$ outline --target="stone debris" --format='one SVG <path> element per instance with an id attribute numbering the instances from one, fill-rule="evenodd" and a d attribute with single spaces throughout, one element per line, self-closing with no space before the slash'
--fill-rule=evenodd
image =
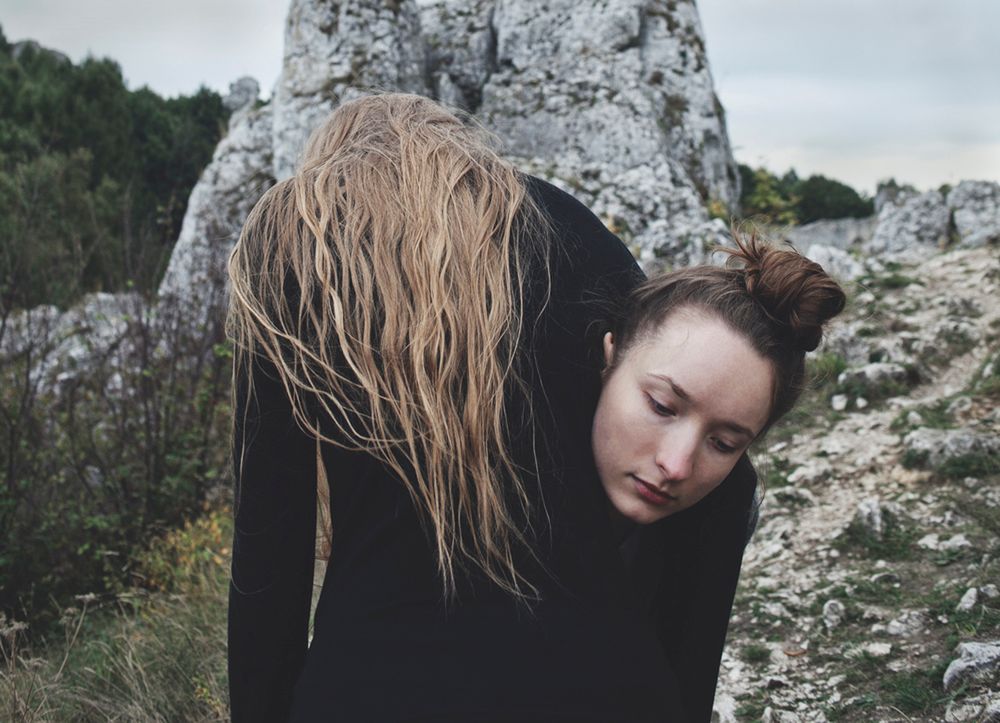
<path id="1" fill-rule="evenodd" d="M 953 660 L 945 671 L 943 679 L 944 690 L 949 691 L 963 684 L 987 679 L 1000 668 L 1000 640 L 986 643 L 978 642 L 969 642 L 959 643 L 955 651 L 959 657 Z"/>
<path id="2" fill-rule="evenodd" d="M 968 589 L 963 595 L 956 607 L 956 612 L 968 612 L 974 609 L 978 599 L 978 589 L 974 587 Z"/>

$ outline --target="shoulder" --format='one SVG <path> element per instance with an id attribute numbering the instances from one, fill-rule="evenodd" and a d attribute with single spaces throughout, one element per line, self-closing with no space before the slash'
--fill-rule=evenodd
<path id="1" fill-rule="evenodd" d="M 630 287 L 643 279 L 644 275 L 631 252 L 621 239 L 609 230 L 594 212 L 572 195 L 551 183 L 533 176 L 525 176 L 527 190 L 550 222 L 554 248 L 563 256 L 568 257 L 573 267 L 580 269 L 591 268 L 600 274 L 621 274 L 625 287 Z"/>

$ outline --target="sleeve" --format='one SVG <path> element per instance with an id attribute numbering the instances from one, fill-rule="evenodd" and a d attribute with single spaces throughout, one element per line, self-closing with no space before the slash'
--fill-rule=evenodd
<path id="1" fill-rule="evenodd" d="M 316 510 L 316 441 L 301 430 L 293 418 L 291 406 L 273 364 L 256 355 L 248 373 L 240 373 L 238 364 L 235 381 L 233 454 L 236 489 L 235 519 L 228 617 L 228 669 L 232 721 L 238 723 L 287 720 L 293 688 L 304 664 L 308 643 L 308 627 L 313 581 Z M 248 377 L 253 377 L 253 394 L 248 394 Z"/>
<path id="2" fill-rule="evenodd" d="M 710 721 L 723 648 L 748 536 L 748 528 L 753 515 L 757 478 L 749 459 L 744 454 L 731 474 L 711 495 L 694 507 L 660 523 L 657 538 L 658 556 L 663 565 L 652 603 L 652 610 L 659 639 L 679 681 L 684 705 L 691 721 Z"/>

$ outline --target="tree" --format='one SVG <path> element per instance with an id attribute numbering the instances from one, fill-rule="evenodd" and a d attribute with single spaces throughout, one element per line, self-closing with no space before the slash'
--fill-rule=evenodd
<path id="1" fill-rule="evenodd" d="M 848 217 L 860 218 L 872 215 L 875 211 L 872 200 L 863 198 L 852 188 L 838 181 L 814 174 L 797 186 L 798 202 L 795 207 L 801 223 L 808 223 L 821 219 L 834 219 Z"/>

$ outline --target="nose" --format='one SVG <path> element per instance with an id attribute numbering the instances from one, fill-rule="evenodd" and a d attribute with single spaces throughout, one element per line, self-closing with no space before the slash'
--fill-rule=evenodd
<path id="1" fill-rule="evenodd" d="M 678 433 L 669 435 L 662 441 L 657 450 L 655 462 L 667 481 L 683 481 L 690 477 L 692 473 L 697 449 L 697 442 L 693 434 Z"/>

